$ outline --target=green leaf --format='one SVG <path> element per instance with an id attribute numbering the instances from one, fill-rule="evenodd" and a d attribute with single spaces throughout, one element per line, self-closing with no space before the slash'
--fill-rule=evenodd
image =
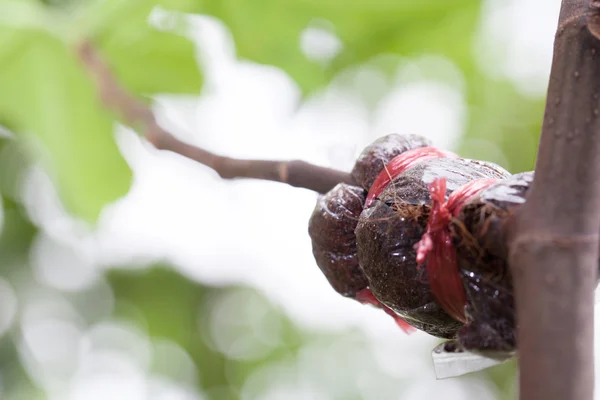
<path id="1" fill-rule="evenodd" d="M 189 13 L 195 13 L 202 12 L 204 0 L 158 0 L 154 2 L 163 7 L 170 10 Z"/>
<path id="2" fill-rule="evenodd" d="M 3 196 L 15 201 L 20 201 L 22 196 L 21 193 L 21 183 L 29 167 L 31 167 L 31 159 L 30 161 L 20 142 L 12 138 L 0 138 L 0 192 Z"/>
<path id="3" fill-rule="evenodd" d="M 239 0 L 204 0 L 204 12 L 219 18 L 231 29 L 240 57 L 280 67 L 293 77 L 305 92 L 309 92 L 327 83 L 334 74 L 347 67 L 361 64 L 380 54 L 389 53 L 407 56 L 432 53 L 448 57 L 459 64 L 471 62 L 471 39 L 479 18 L 480 0 L 453 0 L 449 1 L 429 0 L 353 0 L 349 1 L 333 0 L 259 0 L 255 1 Z M 300 50 L 300 39 L 302 33 L 316 18 L 330 22 L 334 32 L 343 44 L 343 48 L 328 65 L 311 60 Z"/>
<path id="4" fill-rule="evenodd" d="M 485 380 L 493 382 L 496 386 L 500 393 L 499 399 L 505 399 L 507 400 L 515 398 L 515 392 L 517 377 L 517 363 L 516 358 L 506 363 L 483 371 L 478 374 Z"/>
<path id="5" fill-rule="evenodd" d="M 133 32 L 126 38 L 122 35 L 114 34 L 108 40 L 99 41 L 100 49 L 117 77 L 132 92 L 142 94 L 170 93 L 175 94 L 196 94 L 200 91 L 201 83 L 199 68 L 196 63 L 195 56 L 195 50 L 191 42 L 185 38 L 172 33 L 147 30 L 137 34 Z"/>
<path id="6" fill-rule="evenodd" d="M 108 274 L 108 280 L 114 292 L 117 305 L 128 304 L 133 306 L 142 313 L 150 336 L 154 338 L 169 338 L 185 348 L 198 365 L 210 365 L 210 368 L 202 368 L 203 386 L 220 386 L 226 383 L 225 368 L 225 356 L 209 349 L 198 332 L 198 314 L 205 299 L 207 288 L 193 282 L 182 276 L 172 269 L 164 266 L 157 266 L 150 269 L 141 271 L 111 270 Z M 117 306 L 117 316 L 128 318 L 127 312 L 121 312 Z"/>
<path id="7" fill-rule="evenodd" d="M 195 362 L 201 375 L 201 385 L 204 390 L 216 389 L 228 386 L 236 391 L 240 389 L 254 371 L 263 367 L 269 362 L 289 357 L 306 341 L 305 333 L 281 314 L 279 309 L 252 289 L 240 287 L 210 287 L 195 283 L 168 266 L 155 265 L 143 270 L 128 270 L 110 269 L 107 274 L 108 281 L 113 291 L 116 302 L 116 317 L 129 319 L 133 322 L 142 323 L 151 338 L 167 338 L 177 343 L 186 350 Z M 254 297 L 280 316 L 282 340 L 264 359 L 249 360 L 229 359 L 211 345 L 209 319 L 207 315 L 216 296 L 235 292 L 244 294 L 246 300 Z M 218 395 L 206 397 L 212 399 L 223 399 L 221 391 Z M 255 334 L 249 330 L 248 335 Z"/>
<path id="8" fill-rule="evenodd" d="M 480 73 L 472 73 L 466 76 L 468 86 L 467 101 L 471 106 L 468 124 L 459 152 L 461 156 L 482 159 L 487 159 L 500 163 L 512 173 L 533 170 L 535 162 L 536 148 L 539 138 L 545 102 L 543 98 L 536 98 L 526 97 L 518 92 L 509 82 L 490 78 Z M 502 160 L 492 158 L 499 150 Z M 492 150 L 490 154 L 486 148 Z"/>
<path id="9" fill-rule="evenodd" d="M 201 87 L 201 77 L 195 54 L 195 48 L 191 40 L 181 35 L 185 31 L 186 25 L 182 17 L 177 19 L 178 24 L 170 31 L 161 31 L 149 25 L 149 17 L 158 2 L 145 0 L 124 1 L 120 0 L 107 0 L 89 9 L 89 15 L 83 19 L 93 26 L 90 30 L 91 38 L 101 51 L 120 82 L 129 90 L 139 95 L 149 95 L 161 93 L 180 94 L 197 94 Z M 165 1 L 167 7 L 171 6 L 185 9 L 188 2 L 182 0 L 173 2 Z"/>
<path id="10" fill-rule="evenodd" d="M 130 186 L 131 172 L 118 150 L 114 138 L 114 118 L 101 106 L 92 82 L 75 58 L 73 52 L 59 40 L 42 31 L 14 30 L 6 28 L 0 30 L 0 35 L 11 35 L 20 44 L 10 52 L 11 56 L 0 59 L 0 115 L 9 122 L 9 126 L 21 135 L 26 134 L 32 143 L 41 143 L 41 152 L 34 155 L 42 157 L 46 166 L 54 177 L 67 208 L 77 215 L 89 221 L 95 221 L 104 205 L 126 194 Z M 31 146 L 29 150 L 36 151 L 38 146 Z"/>

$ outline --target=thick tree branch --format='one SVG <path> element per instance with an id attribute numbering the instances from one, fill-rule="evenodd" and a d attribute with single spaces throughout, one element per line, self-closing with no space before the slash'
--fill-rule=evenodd
<path id="1" fill-rule="evenodd" d="M 285 183 L 297 187 L 305 188 L 321 193 L 326 193 L 340 182 L 347 183 L 354 183 L 349 173 L 314 165 L 301 161 L 242 160 L 221 156 L 195 146 L 182 142 L 158 124 L 152 111 L 148 106 L 136 99 L 120 86 L 116 79 L 93 45 L 89 42 L 84 42 L 77 49 L 78 56 L 94 77 L 102 102 L 110 109 L 118 113 L 126 124 L 134 128 L 140 129 L 148 140 L 158 149 L 171 151 L 196 161 L 216 171 L 223 179 L 246 178 L 260 179 Z"/>
<path id="2" fill-rule="evenodd" d="M 597 282 L 598 236 L 600 220 L 600 42 L 596 36 L 600 29 L 600 9 L 589 7 L 587 0 L 563 0 L 555 42 L 554 55 L 534 181 L 525 204 L 517 211 L 508 234 L 509 262 L 514 275 L 518 329 L 517 337 L 520 360 L 520 399 L 564 400 L 569 399 L 592 400 L 594 387 L 593 346 L 593 330 L 594 290 Z"/>

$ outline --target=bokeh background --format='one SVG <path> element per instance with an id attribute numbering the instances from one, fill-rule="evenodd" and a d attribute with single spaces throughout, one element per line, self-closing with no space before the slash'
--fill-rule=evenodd
<path id="1" fill-rule="evenodd" d="M 363 146 L 388 133 L 418 133 L 466 157 L 495 161 L 514 173 L 533 169 L 560 0 L 161 0 L 0 0 L 0 191 L 2 202 L 0 244 L 0 398 L 10 400 L 259 400 L 514 399 L 515 395 L 515 362 L 458 378 L 435 381 L 430 353 L 439 340 L 418 332 L 407 337 L 385 313 L 340 297 L 329 286 L 313 260 L 306 224 L 317 200 L 313 192 L 264 181 L 221 181 L 213 171 L 175 154 L 157 151 L 101 105 L 91 79 L 74 55 L 73 46 L 85 37 L 93 41 L 125 88 L 151 103 L 161 124 L 183 140 L 224 155 L 247 158 L 296 159 L 348 170 Z"/>

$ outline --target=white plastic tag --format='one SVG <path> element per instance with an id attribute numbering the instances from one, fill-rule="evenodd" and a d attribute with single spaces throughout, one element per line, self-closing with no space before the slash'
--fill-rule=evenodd
<path id="1" fill-rule="evenodd" d="M 443 343 L 432 350 L 432 355 L 435 372 L 437 380 L 460 376 L 465 374 L 482 370 L 494 366 L 499 365 L 513 358 L 516 353 L 494 353 L 494 355 L 489 357 L 482 354 L 469 352 L 464 350 L 449 352 L 445 350 L 445 343 Z"/>

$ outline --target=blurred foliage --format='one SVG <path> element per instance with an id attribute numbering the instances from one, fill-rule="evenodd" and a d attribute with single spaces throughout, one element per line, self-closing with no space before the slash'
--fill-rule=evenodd
<path id="1" fill-rule="evenodd" d="M 275 307 L 254 291 L 243 287 L 208 287 L 190 281 L 167 266 L 155 265 L 149 269 L 140 271 L 116 270 L 109 272 L 108 277 L 116 297 L 117 304 L 127 304 L 122 310 L 117 309 L 115 315 L 132 321 L 144 328 L 153 340 L 167 338 L 176 342 L 188 351 L 198 368 L 198 382 L 213 400 L 238 399 L 244 390 L 243 384 L 264 366 L 276 365 L 287 360 L 297 360 L 302 347 L 312 342 L 326 340 L 336 341 L 336 337 L 320 333 L 316 334 L 301 329 L 290 321 Z M 236 319 L 243 320 L 243 314 L 250 311 L 251 307 L 244 311 L 244 304 L 259 302 L 260 314 L 271 313 L 278 322 L 268 318 L 258 323 L 268 330 L 276 329 L 278 339 L 263 352 L 249 359 L 238 358 L 224 352 L 216 346 L 210 335 L 209 320 L 215 311 L 220 311 L 214 301 L 228 296 L 244 299 L 235 303 L 238 312 L 220 317 L 233 322 L 229 327 L 230 332 L 218 333 L 225 335 L 236 329 Z M 501 399 L 514 399 L 515 362 L 512 361 L 476 374 L 495 383 Z M 255 332 L 246 325 L 249 321 L 238 321 L 244 328 L 236 333 L 249 339 Z M 352 381 L 342 381 L 350 392 L 354 392 Z M 350 330 L 346 336 L 361 336 Z M 223 387 L 228 387 L 228 391 L 223 392 Z M 362 399 L 357 393 L 355 399 Z"/>
<path id="2" fill-rule="evenodd" d="M 364 64 L 381 54 L 395 54 L 404 57 L 433 54 L 447 58 L 462 71 L 466 82 L 466 98 L 471 110 L 466 137 L 491 139 L 507 156 L 512 171 L 532 168 L 531 148 L 519 146 L 520 141 L 536 138 L 541 118 L 541 102 L 521 96 L 505 82 L 495 82 L 478 70 L 472 48 L 478 26 L 481 4 L 479 0 L 436 1 L 390 0 L 294 0 L 290 1 L 272 0 L 251 1 L 245 0 L 105 0 L 73 1 L 0 0 L 0 121 L 25 140 L 32 158 L 42 159 L 54 177 L 69 210 L 79 217 L 94 221 L 104 205 L 124 195 L 128 190 L 131 176 L 113 140 L 114 117 L 101 106 L 89 77 L 78 62 L 72 48 L 84 38 L 92 38 L 121 82 L 132 91 L 141 96 L 163 93 L 193 94 L 199 92 L 201 81 L 192 43 L 185 35 L 185 18 L 175 15 L 170 18 L 168 31 L 149 24 L 148 19 L 156 5 L 171 10 L 207 14 L 219 18 L 230 28 L 240 57 L 280 67 L 294 78 L 306 95 L 324 86 L 340 72 Z M 310 26 L 331 32 L 341 41 L 341 50 L 328 61 L 310 59 L 300 48 L 301 34 Z M 526 117 L 530 124 L 511 126 L 516 114 Z M 381 71 L 389 74 L 394 69 L 387 65 Z M 465 148 L 466 156 L 477 157 Z"/>
<path id="3" fill-rule="evenodd" d="M 35 152 L 43 159 L 50 158 L 66 203 L 75 214 L 93 220 L 108 200 L 112 200 L 126 193 L 129 187 L 130 173 L 126 164 L 119 152 L 113 137 L 114 121 L 108 112 L 100 106 L 92 83 L 78 64 L 71 51 L 57 39 L 44 33 L 32 31 L 20 35 L 7 29 L 0 33 L 0 37 L 13 37 L 17 47 L 11 54 L 0 58 L 0 113 L 13 131 L 22 134 L 24 139 L 33 134 L 45 147 Z"/>
<path id="4" fill-rule="evenodd" d="M 462 155 L 466 157 L 498 162 L 513 173 L 533 170 L 537 145 L 541 128 L 544 104 L 544 99 L 525 97 L 507 82 L 496 81 L 479 73 L 472 76 L 466 75 L 468 86 L 467 102 L 469 106 L 469 121 L 463 140 L 463 146 L 460 150 Z M 504 156 L 506 163 L 483 154 L 481 146 L 472 146 L 467 152 L 464 146 L 465 139 L 477 139 L 496 145 Z"/>
<path id="5" fill-rule="evenodd" d="M 26 217 L 19 189 L 26 168 L 41 163 L 53 178 L 70 213 L 93 223 L 105 205 L 128 193 L 132 177 L 113 137 L 118 118 L 102 106 L 90 75 L 81 67 L 73 48 L 82 40 L 91 37 L 124 87 L 147 100 L 160 93 L 195 95 L 201 92 L 202 78 L 184 14 L 170 14 L 166 24 L 152 25 L 147 21 L 156 6 L 179 12 L 209 15 L 220 19 L 230 29 L 240 58 L 281 68 L 295 80 L 305 96 L 313 95 L 344 74 L 351 77 L 366 65 L 384 74 L 390 81 L 403 61 L 425 55 L 437 55 L 450 61 L 461 72 L 468 115 L 460 152 L 466 157 L 495 160 L 495 153 L 473 144 L 482 141 L 498 146 L 512 172 L 533 169 L 533 151 L 541 125 L 543 99 L 523 95 L 509 81 L 490 77 L 479 64 L 474 49 L 482 5 L 481 0 L 151 0 L 0 0 L 0 123 L 14 133 L 14 137 L 0 138 L 0 188 L 4 209 L 4 229 L 0 238 L 0 258 L 3 276 L 10 280 L 20 271 L 29 269 L 28 250 L 39 229 Z M 248 289 L 208 287 L 193 282 L 162 265 L 145 271 L 113 270 L 107 276 L 116 300 L 115 316 L 133 320 L 145 328 L 152 339 L 167 338 L 183 346 L 198 367 L 198 383 L 211 399 L 237 399 L 244 380 L 264 365 L 286 359 L 314 336 L 297 328 L 271 304 L 267 307 L 277 315 L 280 341 L 261 356 L 248 360 L 227 357 L 207 336 L 200 341 L 197 336 L 202 320 L 199 310 L 207 310 L 214 298 L 230 292 L 260 297 Z M 34 387 L 18 360 L 19 355 L 9 335 L 0 340 L 1 371 L 9 393 L 18 393 L 23 387 Z M 340 40 L 339 51 L 326 60 L 312 58 L 301 49 L 301 38 L 308 28 L 327 32 Z M 479 374 L 492 380 L 505 398 L 513 398 L 515 363 L 509 363 Z M 431 79 L 453 84 L 447 77 L 424 74 L 420 79 Z M 379 63 L 380 55 L 394 56 Z"/>
<path id="6" fill-rule="evenodd" d="M 203 389 L 209 392 L 228 386 L 240 390 L 243 383 L 256 368 L 282 358 L 293 352 L 306 340 L 306 336 L 281 315 L 279 310 L 273 310 L 282 324 L 281 329 L 282 345 L 271 348 L 263 356 L 249 360 L 229 358 L 215 348 L 207 334 L 207 321 L 202 321 L 210 312 L 211 298 L 228 293 L 239 293 L 250 299 L 257 296 L 252 290 L 239 287 L 211 288 L 194 283 L 165 266 L 155 266 L 148 271 L 111 271 L 108 276 L 118 304 L 128 304 L 127 309 L 117 310 L 116 314 L 145 326 L 151 338 L 167 338 L 174 341 L 187 350 L 199 369 L 199 381 Z M 198 338 L 198 332 L 204 332 L 204 338 Z M 252 332 L 243 332 L 242 335 L 252 335 Z M 136 313 L 131 313 L 132 306 Z"/>
<path id="7" fill-rule="evenodd" d="M 393 53 L 411 56 L 417 54 L 438 53 L 463 64 L 468 63 L 470 44 L 465 39 L 475 28 L 479 12 L 480 1 L 474 0 L 457 0 L 441 2 L 434 0 L 413 1 L 409 0 L 358 0 L 344 1 L 336 0 L 322 1 L 300 0 L 285 1 L 275 0 L 263 0 L 256 2 L 241 0 L 205 1 L 202 11 L 223 20 L 231 30 L 235 40 L 239 56 L 263 63 L 278 66 L 291 75 L 305 92 L 325 85 L 335 74 L 345 68 L 363 63 L 380 54 Z M 312 22 L 319 19 L 331 22 L 332 32 L 341 40 L 343 47 L 330 63 L 325 65 L 308 59 L 301 51 L 299 41 L 301 33 Z"/>
<path id="8" fill-rule="evenodd" d="M 29 249 L 38 230 L 29 220 L 25 214 L 22 206 L 10 199 L 3 197 L 4 219 L 3 229 L 0 235 L 0 244 L 1 276 L 10 281 L 17 280 L 23 268 L 27 268 Z M 0 338 L 0 373 L 3 385 L 0 395 L 4 397 L 10 392 L 15 400 L 27 399 L 36 400 L 45 398 L 42 390 L 34 386 L 20 359 L 14 338 L 9 335 L 5 335 Z"/>
<path id="9" fill-rule="evenodd" d="M 172 32 L 161 31 L 148 24 L 148 18 L 158 2 L 137 0 L 126 2 L 119 0 L 111 0 L 97 3 L 89 14 L 94 16 L 94 28 L 90 35 L 121 82 L 131 91 L 140 95 L 149 95 L 161 93 L 182 94 L 196 94 L 200 91 L 201 79 L 194 55 L 194 47 L 192 42 L 184 36 L 179 35 L 184 29 L 184 20 L 176 20 Z M 185 2 L 171 1 L 168 5 L 177 6 L 180 2 L 185 10 Z"/>
<path id="10" fill-rule="evenodd" d="M 126 194 L 130 186 L 131 174 L 115 143 L 114 136 L 115 117 L 102 106 L 90 77 L 78 61 L 73 47 L 90 36 L 97 44 L 123 84 L 137 94 L 149 95 L 159 93 L 199 93 L 200 75 L 197 67 L 192 43 L 177 32 L 164 32 L 150 26 L 147 20 L 156 2 L 140 1 L 98 1 L 73 4 L 58 9 L 35 1 L 0 0 L 0 121 L 23 139 L 33 159 L 41 159 L 55 178 L 65 203 L 72 213 L 89 221 L 95 221 L 103 206 Z"/>
<path id="11" fill-rule="evenodd" d="M 516 358 L 504 364 L 494 367 L 484 371 L 483 374 L 495 384 L 498 389 L 500 395 L 498 400 L 511 400 L 518 397 L 516 382 L 516 377 L 517 365 Z"/>

